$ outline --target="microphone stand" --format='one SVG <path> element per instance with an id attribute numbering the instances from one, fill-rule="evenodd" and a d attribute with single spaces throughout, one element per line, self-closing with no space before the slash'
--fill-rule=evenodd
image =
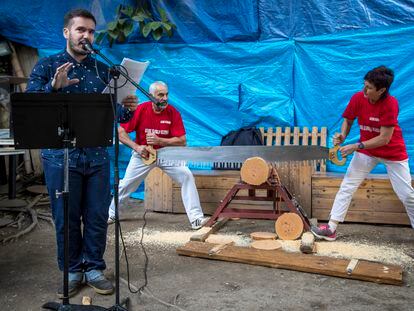
<path id="1" fill-rule="evenodd" d="M 118 212 L 119 198 L 119 165 L 118 161 L 119 153 L 119 139 L 117 131 L 117 122 L 118 118 L 116 106 L 117 102 L 117 89 L 119 76 L 121 75 L 129 82 L 144 94 L 152 102 L 157 105 L 157 100 L 137 83 L 130 78 L 126 73 L 119 69 L 120 65 L 116 65 L 97 49 L 92 48 L 92 47 L 87 41 L 84 45 L 84 48 L 90 52 L 99 56 L 108 64 L 110 65 L 109 71 L 114 80 L 114 91 L 113 95 L 114 99 L 113 102 L 115 115 L 114 120 L 115 137 L 114 142 L 114 194 L 115 216 L 115 292 L 116 290 L 115 305 L 109 308 L 108 310 L 115 311 L 127 311 L 120 302 L 120 289 L 119 283 L 120 279 L 119 270 L 119 229 L 120 231 L 119 222 L 119 210 Z M 129 301 L 129 298 L 123 299 L 127 305 Z"/>

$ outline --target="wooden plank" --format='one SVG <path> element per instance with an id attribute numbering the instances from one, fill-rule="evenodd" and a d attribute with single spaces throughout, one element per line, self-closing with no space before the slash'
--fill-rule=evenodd
<path id="1" fill-rule="evenodd" d="M 263 210 L 272 210 L 272 206 L 271 202 L 263 202 L 262 205 L 254 204 L 247 202 L 241 203 L 243 202 L 233 202 L 228 205 L 228 208 L 248 209 Z M 214 213 L 218 207 L 219 203 L 220 202 L 201 202 L 201 206 L 204 214 L 210 215 L 214 214 Z M 174 206 L 174 213 L 185 213 L 185 209 L 181 200 L 176 202 L 173 202 Z M 284 209 L 284 203 L 282 203 L 280 208 Z"/>
<path id="2" fill-rule="evenodd" d="M 31 149 L 30 151 L 30 155 L 33 168 L 35 176 L 40 176 L 43 172 L 43 168 L 41 158 L 40 149 Z"/>
<path id="3" fill-rule="evenodd" d="M 165 173 L 161 171 L 162 181 L 162 211 L 165 212 L 173 212 L 172 195 L 173 188 L 172 187 L 172 179 Z"/>
<path id="4" fill-rule="evenodd" d="M 180 255 L 218 260 L 264 266 L 274 268 L 278 268 L 338 277 L 368 281 L 385 284 L 399 285 L 403 285 L 403 269 L 399 266 L 372 262 L 361 259 L 351 275 L 347 275 L 346 268 L 351 260 L 296 253 L 289 253 L 282 250 L 260 250 L 246 247 L 228 246 L 219 253 L 208 255 L 215 244 L 190 241 L 175 251 Z"/>
<path id="5" fill-rule="evenodd" d="M 358 210 L 364 211 L 387 212 L 402 213 L 406 213 L 405 207 L 397 197 L 393 199 L 379 200 L 374 200 L 368 199 L 366 200 L 352 199 L 349 210 L 359 211 Z M 324 198 L 320 198 L 313 196 L 312 201 L 312 207 L 318 209 L 328 209 L 330 210 L 334 202 L 334 198 L 330 198 L 328 199 Z"/>
<path id="6" fill-rule="evenodd" d="M 394 224 L 409 225 L 410 223 L 409 219 L 407 214 L 399 213 L 372 212 L 366 211 L 348 211 L 345 220 L 347 222 L 362 222 L 367 223 L 390 224 Z M 312 217 L 316 218 L 319 220 L 329 220 L 330 209 L 322 209 L 312 208 Z"/>
<path id="7" fill-rule="evenodd" d="M 313 168 L 312 166 L 308 165 L 301 165 L 299 168 L 298 189 L 297 191 L 300 195 L 299 202 L 301 204 L 308 216 L 310 216 L 312 212 L 312 196 L 311 179 Z"/>
<path id="8" fill-rule="evenodd" d="M 154 180 L 154 170 L 152 170 L 147 176 L 144 183 L 145 188 L 144 191 L 145 200 L 144 201 L 144 206 L 145 210 L 154 210 L 154 191 L 157 191 L 154 189 L 156 186 Z"/>
<path id="9" fill-rule="evenodd" d="M 267 129 L 267 133 L 265 135 L 267 136 L 266 143 L 264 143 L 268 146 L 272 146 L 273 138 L 273 127 L 272 129 L 271 127 Z"/>
<path id="10" fill-rule="evenodd" d="M 326 147 L 327 145 L 327 140 L 328 136 L 327 131 L 327 127 L 323 127 L 321 128 L 320 139 L 320 146 Z M 322 172 L 326 172 L 326 161 L 322 161 L 319 166 L 319 170 Z"/>
<path id="11" fill-rule="evenodd" d="M 260 127 L 259 129 L 261 133 L 263 142 L 265 145 L 266 143 L 265 131 L 264 127 Z"/>
<path id="12" fill-rule="evenodd" d="M 312 127 L 311 145 L 317 145 L 318 143 L 318 128 L 316 127 Z"/>
<path id="13" fill-rule="evenodd" d="M 235 178 L 230 177 L 208 176 L 194 176 L 197 189 L 224 189 L 228 190 L 232 188 L 233 187 L 235 183 L 239 182 L 240 178 L 240 177 Z M 179 184 L 173 181 L 172 183 L 172 187 L 175 188 L 180 188 Z"/>
<path id="14" fill-rule="evenodd" d="M 197 233 L 193 235 L 190 237 L 190 241 L 194 241 L 203 242 L 209 237 L 209 235 L 213 234 L 222 228 L 226 223 L 229 219 L 230 218 L 221 218 L 212 225 L 214 226 L 208 227 L 204 227 L 198 231 L 202 230 L 205 232 L 201 233 Z"/>
<path id="15" fill-rule="evenodd" d="M 387 175 L 381 174 L 370 174 L 361 184 L 358 189 L 377 189 L 392 188 L 392 186 Z M 339 174 L 332 176 L 322 176 L 318 174 L 312 174 L 312 187 L 318 188 L 329 187 L 333 187 L 338 188 L 342 182 L 344 176 L 343 174 Z M 412 184 L 414 187 L 414 175 L 412 175 L 413 180 Z"/>
<path id="16" fill-rule="evenodd" d="M 303 127 L 302 133 L 303 131 L 302 138 L 302 145 L 304 146 L 308 145 L 309 139 L 309 131 L 308 127 Z"/>
<path id="17" fill-rule="evenodd" d="M 296 162 L 290 163 L 288 163 L 288 182 L 285 182 L 284 184 L 291 194 L 300 202 L 301 202 L 302 197 L 300 192 L 299 182 L 300 184 L 300 172 L 299 167 Z"/>
<path id="18" fill-rule="evenodd" d="M 293 140 L 293 145 L 299 145 L 300 134 L 300 130 L 299 127 L 294 127 Z"/>
<path id="19" fill-rule="evenodd" d="M 291 145 L 291 128 L 289 127 L 285 127 L 284 137 L 284 141 L 283 145 Z"/>
<path id="20" fill-rule="evenodd" d="M 276 134 L 275 141 L 275 145 L 278 146 L 282 145 L 282 128 L 280 127 L 276 127 Z"/>
<path id="21" fill-rule="evenodd" d="M 390 188 L 379 188 L 375 189 L 371 188 L 359 188 L 353 195 L 354 198 L 362 199 L 366 198 L 367 199 L 387 199 L 388 196 L 394 196 L 395 192 Z M 319 197 L 327 198 L 334 197 L 338 191 L 339 188 L 329 187 L 315 187 L 311 190 L 313 194 Z"/>
<path id="22" fill-rule="evenodd" d="M 199 196 L 201 202 L 218 202 L 224 199 L 227 194 L 229 190 L 223 189 L 214 189 L 214 191 L 211 189 L 198 189 Z M 172 188 L 172 201 L 177 202 L 181 201 L 181 188 Z M 256 196 L 261 197 L 266 197 L 267 191 L 263 189 L 259 189 L 261 190 L 256 190 Z M 237 196 L 247 196 L 249 190 L 245 189 L 241 190 L 237 193 Z M 256 205 L 264 204 L 265 201 L 252 201 L 252 204 L 258 204 Z"/>
<path id="23" fill-rule="evenodd" d="M 157 211 L 164 211 L 163 200 L 162 176 L 164 174 L 160 168 L 154 168 L 149 174 L 146 178 L 145 183 L 145 199 L 144 204 L 146 209 Z"/>

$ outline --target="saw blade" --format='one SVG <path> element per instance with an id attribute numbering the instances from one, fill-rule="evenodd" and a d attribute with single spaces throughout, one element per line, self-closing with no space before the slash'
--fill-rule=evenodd
<path id="1" fill-rule="evenodd" d="M 268 162 L 282 162 L 303 161 L 329 159 L 329 148 L 320 146 L 296 146 L 290 145 L 288 146 L 222 146 L 200 147 L 165 147 L 157 150 L 157 159 L 158 163 L 184 164 L 188 162 L 193 163 L 212 163 L 227 164 L 232 163 L 237 164 L 241 164 L 247 159 L 253 157 L 259 157 Z"/>

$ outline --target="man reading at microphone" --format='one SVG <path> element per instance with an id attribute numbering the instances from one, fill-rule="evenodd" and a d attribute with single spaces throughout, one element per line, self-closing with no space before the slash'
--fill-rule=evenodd
<path id="1" fill-rule="evenodd" d="M 168 102 L 168 87 L 163 81 L 157 81 L 150 85 L 149 91 L 155 99 L 155 103 L 148 101 L 139 105 L 132 118 L 128 123 L 124 123 L 118 128 L 119 138 L 122 143 L 128 146 L 133 150 L 132 155 L 124 176 L 119 185 L 119 202 L 120 206 L 126 203 L 129 197 L 138 187 L 153 168 L 157 166 L 167 174 L 175 181 L 181 185 L 181 193 L 184 206 L 191 225 L 192 229 L 198 229 L 206 223 L 208 219 L 204 217 L 201 206 L 193 175 L 187 166 L 176 166 L 155 163 L 148 165 L 143 163 L 142 158 L 148 158 L 148 145 L 156 149 L 168 146 L 186 146 L 186 140 L 185 130 L 180 113 L 172 106 Z M 115 216 L 115 208 L 113 199 L 109 211 L 109 216 L 108 223 L 113 223 Z M 136 134 L 136 139 L 134 142 L 127 134 L 134 131 Z"/>
<path id="2" fill-rule="evenodd" d="M 110 165 L 108 151 L 103 147 L 96 148 L 74 148 L 69 150 L 69 298 L 77 293 L 84 281 L 99 294 L 110 294 L 114 291 L 111 282 L 104 276 L 103 271 L 106 267 L 103 257 L 106 245 L 108 210 L 108 206 L 110 202 Z M 95 17 L 88 11 L 81 9 L 76 9 L 67 13 L 64 18 L 63 36 L 66 40 L 66 48 L 61 52 L 40 60 L 33 68 L 28 85 L 27 92 L 66 93 L 101 93 L 110 79 L 107 66 L 100 62 L 96 62 L 85 47 L 85 43 L 93 42 L 96 23 Z M 41 153 L 46 181 L 50 196 L 52 212 L 56 230 L 59 269 L 63 271 L 64 259 L 64 228 L 63 201 L 62 197 L 56 198 L 55 191 L 63 191 L 63 181 L 64 169 L 63 164 L 64 150 L 59 149 L 43 149 Z M 125 122 L 129 120 L 137 104 L 137 96 L 127 96 L 117 108 L 120 122 Z M 63 288 L 59 288 L 58 295 L 63 298 Z"/>

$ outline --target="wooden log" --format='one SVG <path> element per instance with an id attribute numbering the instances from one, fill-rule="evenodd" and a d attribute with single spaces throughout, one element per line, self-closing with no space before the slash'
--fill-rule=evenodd
<path id="1" fill-rule="evenodd" d="M 346 269 L 347 274 L 350 275 L 351 275 L 356 268 L 357 265 L 359 261 L 358 259 L 352 259 L 349 263 Z"/>
<path id="2" fill-rule="evenodd" d="M 270 232 L 252 232 L 250 235 L 250 237 L 254 240 L 275 240 L 277 237 L 278 236 L 274 233 Z"/>
<path id="3" fill-rule="evenodd" d="M 263 159 L 259 157 L 253 157 L 245 160 L 241 168 L 240 174 L 241 176 L 241 180 L 246 183 L 252 185 L 260 185 L 267 181 L 270 176 L 271 168 L 269 164 Z"/>
<path id="4" fill-rule="evenodd" d="M 294 213 L 284 213 L 276 220 L 275 225 L 275 229 L 276 233 L 280 239 L 285 240 L 294 240 L 300 237 L 303 231 L 304 226 L 302 220 L 298 214 Z"/>
<path id="5" fill-rule="evenodd" d="M 203 258 L 256 265 L 299 271 L 318 274 L 373 282 L 385 284 L 399 285 L 403 285 L 403 271 L 401 267 L 396 265 L 391 265 L 363 260 L 359 260 L 358 264 L 351 275 L 347 274 L 346 269 L 349 263 L 348 259 L 333 258 L 324 256 L 307 255 L 299 253 L 291 253 L 280 250 L 261 250 L 252 248 L 235 246 L 228 246 L 217 254 L 209 255 L 209 251 L 216 245 L 205 243 L 190 241 L 176 250 L 179 255 Z"/>
<path id="6" fill-rule="evenodd" d="M 222 235 L 211 234 L 205 241 L 205 242 L 213 244 L 218 244 L 222 245 L 223 244 L 227 244 L 234 243 L 234 241 L 231 237 Z"/>
<path id="7" fill-rule="evenodd" d="M 281 248 L 281 246 L 282 246 L 280 242 L 275 240 L 259 240 L 251 243 L 250 246 L 256 249 L 265 250 L 275 250 Z"/>
<path id="8" fill-rule="evenodd" d="M 310 232 L 304 232 L 301 239 L 300 251 L 303 253 L 308 254 L 315 253 L 316 251 L 315 246 L 316 246 L 315 242 L 315 238 L 313 234 Z"/>

